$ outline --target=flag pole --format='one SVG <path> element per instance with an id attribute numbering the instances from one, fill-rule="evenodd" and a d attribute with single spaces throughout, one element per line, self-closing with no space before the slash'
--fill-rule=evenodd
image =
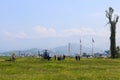
<path id="1" fill-rule="evenodd" d="M 80 38 L 80 57 L 82 53 L 82 43 Z"/>
<path id="2" fill-rule="evenodd" d="M 70 55 L 70 46 L 71 46 L 69 41 L 68 46 L 68 55 Z"/>
<path id="3" fill-rule="evenodd" d="M 92 55 L 93 57 L 94 49 L 94 39 L 92 37 Z"/>
<path id="4" fill-rule="evenodd" d="M 93 55 L 93 41 L 92 43 L 92 57 Z"/>

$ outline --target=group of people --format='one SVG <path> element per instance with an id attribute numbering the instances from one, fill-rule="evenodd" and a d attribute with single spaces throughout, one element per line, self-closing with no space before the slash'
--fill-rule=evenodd
<path id="1" fill-rule="evenodd" d="M 54 55 L 54 60 L 59 60 L 57 61 L 65 60 L 66 56 L 64 55 Z M 44 54 L 43 58 L 46 59 L 50 60 L 51 58 L 47 52 L 47 50 Z M 11 61 L 15 62 L 16 58 L 15 54 L 12 54 L 10 59 L 8 60 L 5 61 Z M 76 61 L 80 61 L 80 55 L 76 55 L 75 57 Z"/>
<path id="2" fill-rule="evenodd" d="M 44 50 L 43 54 L 40 54 L 39 52 L 38 56 L 40 57 L 40 56 L 44 58 L 45 59 L 50 60 L 52 58 L 49 53 L 48 50 Z M 55 55 L 53 56 L 54 60 L 59 60 L 57 61 L 65 60 L 66 56 L 67 55 L 62 54 L 64 55 Z M 75 57 L 76 61 L 80 61 L 80 55 L 78 54 L 77 53 Z"/>
<path id="3" fill-rule="evenodd" d="M 57 61 L 65 60 L 66 56 L 67 55 L 62 54 L 64 55 L 54 55 L 54 60 L 59 60 Z M 44 55 L 39 55 L 41 56 L 45 59 L 46 59 L 50 60 L 51 58 L 48 52 L 47 51 L 46 49 L 44 53 L 42 54 Z M 15 62 L 16 58 L 15 54 L 14 52 L 11 56 L 11 57 L 9 61 L 11 61 Z M 76 61 L 80 61 L 80 55 L 77 54 L 75 57 Z"/>
<path id="4" fill-rule="evenodd" d="M 60 61 L 61 60 L 65 60 L 66 56 L 64 54 L 63 56 L 59 55 L 58 56 L 54 55 L 54 59 Z M 75 57 L 76 61 L 80 61 L 80 55 L 76 55 Z"/>
<path id="5" fill-rule="evenodd" d="M 61 55 L 58 56 L 54 55 L 54 59 L 60 61 L 61 60 L 65 60 L 66 56 L 65 55 L 61 56 Z"/>

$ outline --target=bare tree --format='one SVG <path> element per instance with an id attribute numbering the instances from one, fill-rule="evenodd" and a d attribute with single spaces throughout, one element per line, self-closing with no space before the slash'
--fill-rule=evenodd
<path id="1" fill-rule="evenodd" d="M 108 18 L 109 22 L 106 24 L 110 24 L 111 35 L 110 36 L 110 46 L 111 58 L 115 58 L 116 56 L 116 52 L 117 54 L 116 49 L 116 23 L 118 22 L 119 16 L 117 15 L 115 15 L 113 20 L 112 21 L 112 17 L 114 10 L 112 7 L 109 7 L 109 10 L 106 10 L 106 17 Z"/>

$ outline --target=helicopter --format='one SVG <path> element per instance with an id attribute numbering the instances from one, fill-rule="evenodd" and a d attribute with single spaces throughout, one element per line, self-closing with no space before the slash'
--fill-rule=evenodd
<path id="1" fill-rule="evenodd" d="M 45 59 L 50 60 L 52 58 L 49 53 L 50 51 L 46 49 L 41 51 L 42 53 L 41 55 L 39 51 L 38 52 L 38 56 L 40 56 L 44 58 Z"/>

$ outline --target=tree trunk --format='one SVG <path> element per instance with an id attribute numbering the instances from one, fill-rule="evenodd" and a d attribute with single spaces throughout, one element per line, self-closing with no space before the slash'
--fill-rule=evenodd
<path id="1" fill-rule="evenodd" d="M 118 22 L 119 16 L 117 14 L 114 18 L 114 20 L 112 20 L 112 15 L 114 11 L 115 10 L 111 8 L 113 7 L 109 7 L 109 8 L 108 12 L 106 9 L 106 16 L 109 20 L 109 24 L 112 25 L 110 27 L 111 31 L 110 40 L 110 46 L 111 58 L 116 58 L 117 51 L 116 50 L 116 23 Z"/>
<path id="2" fill-rule="evenodd" d="M 116 25 L 113 21 L 111 24 L 111 30 L 110 43 L 111 56 L 111 58 L 115 58 L 116 56 L 115 57 L 116 53 Z"/>

